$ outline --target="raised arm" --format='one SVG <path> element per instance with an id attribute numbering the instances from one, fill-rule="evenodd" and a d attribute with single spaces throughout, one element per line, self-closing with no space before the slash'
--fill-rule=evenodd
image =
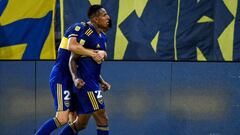
<path id="1" fill-rule="evenodd" d="M 85 83 L 78 75 L 77 72 L 77 62 L 80 58 L 80 55 L 74 54 L 76 53 L 71 53 L 71 55 L 69 61 L 69 66 L 70 72 L 72 76 L 73 81 L 75 86 L 80 89 Z"/>

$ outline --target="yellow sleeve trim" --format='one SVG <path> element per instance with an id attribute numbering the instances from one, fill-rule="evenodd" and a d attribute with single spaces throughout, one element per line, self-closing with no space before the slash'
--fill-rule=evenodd
<path id="1" fill-rule="evenodd" d="M 65 49 L 68 50 L 68 38 L 64 37 L 63 37 L 60 44 L 59 48 Z"/>

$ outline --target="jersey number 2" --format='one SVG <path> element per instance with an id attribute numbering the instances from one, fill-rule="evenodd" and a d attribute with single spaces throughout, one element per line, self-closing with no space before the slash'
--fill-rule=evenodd
<path id="1" fill-rule="evenodd" d="M 98 95 L 97 96 L 98 99 L 103 97 L 101 94 L 101 90 L 98 90 L 94 92 Z"/>
<path id="2" fill-rule="evenodd" d="M 67 90 L 65 90 L 64 93 L 64 100 L 70 100 L 70 92 Z"/>

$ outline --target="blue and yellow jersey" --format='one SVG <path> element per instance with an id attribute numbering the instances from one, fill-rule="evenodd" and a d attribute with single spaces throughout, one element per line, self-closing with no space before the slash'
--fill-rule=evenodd
<path id="1" fill-rule="evenodd" d="M 61 41 L 61 43 L 58 49 L 57 57 L 55 65 L 58 66 L 60 66 L 64 71 L 64 69 L 67 70 L 69 69 L 68 64 L 69 58 L 71 54 L 71 53 L 68 49 L 68 39 L 71 37 L 77 37 L 77 36 L 82 34 L 84 32 L 85 24 L 85 23 L 81 22 L 83 23 L 76 23 L 69 27 L 66 31 Z"/>
<path id="2" fill-rule="evenodd" d="M 84 88 L 85 88 L 88 90 L 99 90 L 99 79 L 101 68 L 101 64 L 97 64 L 92 58 L 88 57 L 83 57 L 79 60 L 78 65 L 78 76 L 84 80 L 85 82 Z M 88 48 L 96 50 L 105 50 L 106 52 L 106 37 L 104 33 L 97 33 L 93 26 L 89 25 L 88 25 L 85 30 L 84 34 L 80 35 L 78 35 L 77 40 L 86 48 Z"/>
<path id="3" fill-rule="evenodd" d="M 73 83 L 71 74 L 68 66 L 69 60 L 71 53 L 68 49 L 68 41 L 70 37 L 77 37 L 86 31 L 84 31 L 85 26 L 84 23 L 77 23 L 69 27 L 66 31 L 59 47 L 56 62 L 51 72 L 50 77 L 50 83 L 51 89 L 54 99 L 54 104 L 56 111 L 60 111 L 68 109 L 72 110 L 74 106 L 74 101 L 73 103 L 74 98 L 72 98 L 72 93 Z"/>

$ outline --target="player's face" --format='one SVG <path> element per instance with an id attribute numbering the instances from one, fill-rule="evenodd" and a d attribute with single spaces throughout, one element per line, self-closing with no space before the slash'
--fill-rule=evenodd
<path id="1" fill-rule="evenodd" d="M 97 19 L 98 17 L 97 22 L 98 27 L 102 28 L 103 29 L 108 29 L 109 27 L 110 20 L 110 16 L 109 16 L 104 8 L 103 8 L 99 10 L 99 13 Z"/>

